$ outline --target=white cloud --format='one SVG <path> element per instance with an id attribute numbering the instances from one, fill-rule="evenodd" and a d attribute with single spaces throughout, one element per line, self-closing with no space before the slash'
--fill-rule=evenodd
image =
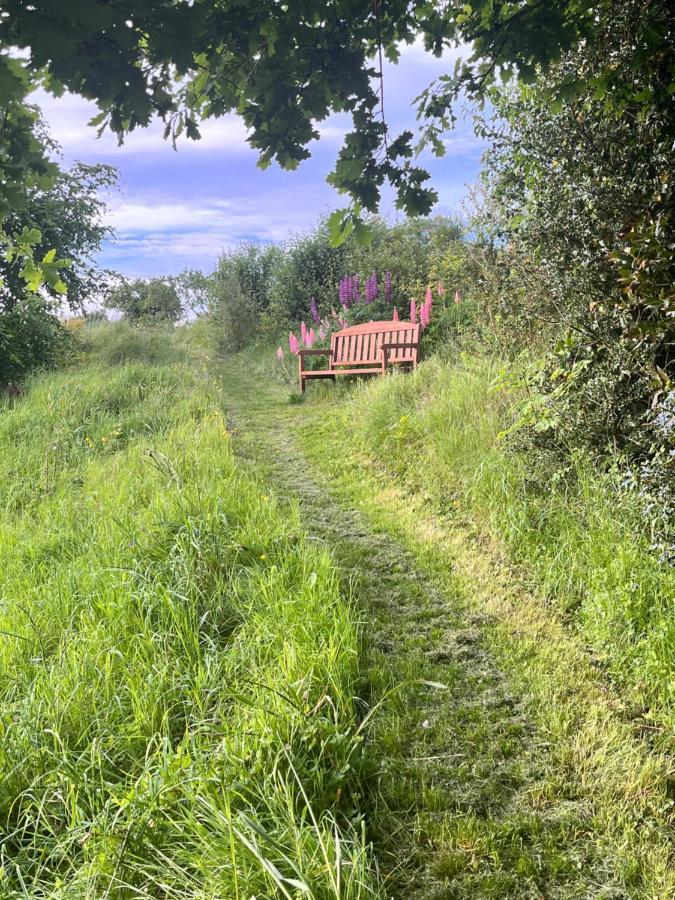
<path id="1" fill-rule="evenodd" d="M 446 156 L 461 156 L 479 154 L 483 152 L 488 145 L 486 141 L 470 132 L 453 134 L 443 140 L 443 144 L 445 148 Z"/>
<path id="2" fill-rule="evenodd" d="M 95 104 L 78 96 L 67 93 L 57 99 L 40 88 L 32 94 L 30 100 L 40 106 L 49 125 L 52 136 L 61 146 L 66 156 L 75 156 L 81 159 L 92 159 L 119 162 L 122 155 L 126 156 L 142 154 L 163 155 L 172 152 L 172 143 L 163 139 L 164 123 L 155 119 L 147 128 L 135 130 L 126 137 L 123 145 L 119 145 L 116 136 L 106 129 L 98 139 L 96 127 L 89 125 L 90 120 L 100 112 Z M 242 121 L 236 115 L 229 115 L 207 121 L 200 126 L 201 139 L 197 141 L 189 140 L 183 136 L 178 140 L 178 147 L 192 152 L 235 151 L 257 153 L 246 143 L 247 131 Z"/>
<path id="3" fill-rule="evenodd" d="M 117 237 L 106 245 L 103 261 L 105 265 L 135 276 L 175 273 L 185 268 L 211 268 L 219 254 L 243 241 L 283 241 L 291 232 L 304 230 L 317 216 L 312 198 L 306 204 L 298 203 L 297 192 L 289 190 L 272 192 L 265 197 L 251 197 L 228 201 L 217 197 L 197 199 L 194 204 L 165 197 L 143 197 L 135 195 L 133 200 L 120 199 L 111 204 L 109 220 L 117 230 Z"/>

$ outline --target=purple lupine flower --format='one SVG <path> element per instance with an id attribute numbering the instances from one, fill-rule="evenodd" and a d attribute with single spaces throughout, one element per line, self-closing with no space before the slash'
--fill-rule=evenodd
<path id="1" fill-rule="evenodd" d="M 352 276 L 352 298 L 356 303 L 361 299 L 360 278 L 358 274 Z"/>
<path id="2" fill-rule="evenodd" d="M 321 320 L 320 317 L 316 301 L 316 300 L 313 296 L 310 301 L 310 313 L 313 320 L 315 324 L 319 324 Z"/>
<path id="3" fill-rule="evenodd" d="M 391 272 L 387 271 L 384 276 L 384 293 L 386 302 L 391 302 L 392 298 L 392 279 Z"/>
<path id="4" fill-rule="evenodd" d="M 300 348 L 298 340 L 296 336 L 293 332 L 289 332 L 289 346 L 290 350 L 294 355 L 298 354 Z"/>
<path id="5" fill-rule="evenodd" d="M 366 302 L 371 302 L 376 299 L 378 292 L 377 274 L 373 272 L 366 281 L 365 288 L 365 296 Z"/>
<path id="6" fill-rule="evenodd" d="M 351 282 L 349 276 L 344 276 L 341 280 L 339 286 L 339 296 L 340 302 L 345 309 L 349 309 L 352 299 Z"/>
<path id="7" fill-rule="evenodd" d="M 417 311 L 415 298 L 411 298 L 410 305 L 410 320 L 412 324 L 417 324 Z"/>
<path id="8" fill-rule="evenodd" d="M 278 361 L 283 361 L 284 357 L 284 354 L 282 349 L 280 345 L 276 352 L 276 357 Z"/>

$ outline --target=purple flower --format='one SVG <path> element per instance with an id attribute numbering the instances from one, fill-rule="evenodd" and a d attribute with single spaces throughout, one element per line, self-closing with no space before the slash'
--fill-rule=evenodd
<path id="1" fill-rule="evenodd" d="M 354 302 L 358 302 L 361 298 L 360 281 L 360 276 L 356 274 L 352 276 L 352 289 L 351 287 L 352 294 L 352 298 Z"/>
<path id="2" fill-rule="evenodd" d="M 319 324 L 321 320 L 320 317 L 315 297 L 312 297 L 310 303 L 310 313 L 313 320 L 315 324 Z"/>
<path id="3" fill-rule="evenodd" d="M 384 292 L 386 302 L 391 302 L 392 298 L 392 279 L 391 272 L 387 271 L 384 276 Z"/>
<path id="4" fill-rule="evenodd" d="M 374 271 L 366 280 L 365 289 L 365 294 L 366 302 L 371 302 L 376 299 L 378 292 L 378 287 L 377 276 Z"/>
<path id="5" fill-rule="evenodd" d="M 341 280 L 339 286 L 339 298 L 342 305 L 345 309 L 349 309 L 350 305 L 351 305 L 352 295 L 351 281 L 350 276 L 344 276 Z"/>

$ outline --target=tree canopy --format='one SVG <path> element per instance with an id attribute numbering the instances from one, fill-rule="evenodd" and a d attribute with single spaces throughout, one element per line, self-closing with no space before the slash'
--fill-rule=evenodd
<path id="1" fill-rule="evenodd" d="M 125 318 L 135 322 L 147 321 L 162 322 L 174 322 L 179 319 L 182 313 L 182 308 L 174 278 L 152 278 L 146 279 L 124 280 L 107 294 L 103 303 L 108 309 L 119 310 Z"/>
<path id="2" fill-rule="evenodd" d="M 20 58 L 0 55 L 0 104 L 20 104 L 27 85 L 39 83 L 58 95 L 64 88 L 96 101 L 101 111 L 92 124 L 113 130 L 120 138 L 158 116 L 166 123 L 166 137 L 198 139 L 200 120 L 235 112 L 243 118 L 263 166 L 274 160 L 291 169 L 310 154 L 308 144 L 319 136 L 317 124 L 333 111 L 351 113 L 354 128 L 346 137 L 330 181 L 351 198 L 351 214 L 334 216 L 334 228 L 357 226 L 359 210 L 376 211 L 385 181 L 394 187 L 399 208 L 410 214 L 427 213 L 437 198 L 426 170 L 414 162 L 413 130 L 391 136 L 387 127 L 379 78 L 383 57 L 396 61 L 402 45 L 418 39 L 436 56 L 461 43 L 470 45 L 465 60 L 426 91 L 419 101 L 424 137 L 438 154 L 444 150 L 438 135 L 453 122 L 453 105 L 461 92 L 481 101 L 495 80 L 517 77 L 527 83 L 576 46 L 594 47 L 612 26 L 633 28 L 632 50 L 620 71 L 609 58 L 605 67 L 586 72 L 582 68 L 555 85 L 554 103 L 592 91 L 618 107 L 667 104 L 675 90 L 675 59 L 672 54 L 674 13 L 667 0 L 635 0 L 621 5 L 618 22 L 616 2 L 581 0 L 472 0 L 461 3 L 431 3 L 426 0 L 286 0 L 152 0 L 91 3 L 87 0 L 1 0 L 0 46 L 20 49 Z M 20 181 L 26 168 L 40 169 L 40 160 L 27 158 L 12 177 Z M 652 75 L 635 86 L 630 73 L 647 69 Z M 4 204 L 13 180 L 3 178 Z"/>

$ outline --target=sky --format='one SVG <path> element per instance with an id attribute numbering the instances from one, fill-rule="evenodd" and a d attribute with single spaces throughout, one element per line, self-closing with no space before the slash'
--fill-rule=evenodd
<path id="1" fill-rule="evenodd" d="M 312 156 L 291 173 L 274 164 L 264 171 L 256 166 L 258 154 L 247 144 L 245 126 L 235 115 L 203 123 L 201 141 L 180 140 L 176 151 L 163 139 L 160 121 L 130 135 L 121 148 L 110 132 L 97 139 L 95 129 L 86 123 L 98 112 L 93 104 L 70 94 L 58 99 L 38 90 L 31 99 L 39 105 L 63 154 L 62 164 L 105 162 L 118 167 L 120 187 L 108 197 L 108 221 L 115 229 L 115 238 L 106 242 L 98 262 L 129 277 L 149 277 L 179 273 L 187 267 L 211 271 L 220 253 L 244 241 L 280 241 L 312 227 L 320 216 L 346 204 L 346 200 L 325 182 L 351 122 L 344 116 L 334 116 L 319 124 L 321 138 L 310 146 Z M 453 69 L 456 52 L 439 59 L 427 54 L 420 44 L 404 47 L 398 66 L 385 62 L 385 108 L 391 134 L 415 126 L 414 98 L 436 77 Z M 458 211 L 470 185 L 476 181 L 484 145 L 474 136 L 470 121 L 462 120 L 447 137 L 445 157 L 421 156 L 420 161 L 432 172 L 432 184 L 440 194 L 436 212 L 447 213 Z M 381 212 L 394 216 L 392 196 L 385 196 Z"/>

